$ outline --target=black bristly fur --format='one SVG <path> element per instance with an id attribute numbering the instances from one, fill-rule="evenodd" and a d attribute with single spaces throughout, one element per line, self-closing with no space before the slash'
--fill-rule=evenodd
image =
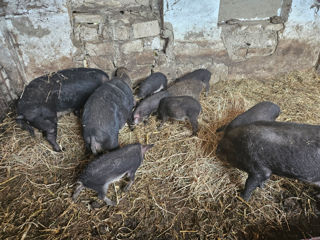
<path id="1" fill-rule="evenodd" d="M 217 147 L 217 154 L 234 166 L 248 173 L 245 188 L 241 195 L 243 199 L 248 200 L 253 190 L 257 187 L 262 185 L 269 178 L 271 174 L 292 178 L 320 186 L 320 126 L 294 123 L 284 122 L 277 122 L 260 121 L 230 129 L 224 136 Z"/>
<path id="2" fill-rule="evenodd" d="M 32 135 L 34 126 L 44 133 L 48 141 L 53 147 L 54 151 L 61 151 L 59 146 L 56 142 L 58 113 L 69 111 L 79 111 L 83 106 L 87 99 L 96 88 L 109 79 L 108 75 L 104 72 L 98 69 L 88 68 L 70 68 L 42 76 L 33 80 L 26 86 L 22 95 L 17 104 L 17 123 L 20 124 L 23 129 L 27 129 Z"/>

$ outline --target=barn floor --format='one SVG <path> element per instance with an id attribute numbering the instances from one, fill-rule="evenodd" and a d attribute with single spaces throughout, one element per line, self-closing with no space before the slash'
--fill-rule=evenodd
<path id="1" fill-rule="evenodd" d="M 95 193 L 89 190 L 82 191 L 76 203 L 72 202 L 71 198 L 76 177 L 88 162 L 92 160 L 92 156 L 85 154 L 79 120 L 72 114 L 66 115 L 59 120 L 58 142 L 65 150 L 60 153 L 53 152 L 51 148 L 38 132 L 36 138 L 31 138 L 26 131 L 20 130 L 14 121 L 15 113 L 9 113 L 0 126 L 0 239 L 7 239 L 220 239 L 298 239 L 320 236 L 320 201 L 315 198 L 318 189 L 294 180 L 272 176 L 264 188 L 255 190 L 249 202 L 244 202 L 238 195 L 244 185 L 246 174 L 223 163 L 215 155 L 215 148 L 221 136 L 215 133 L 216 128 L 226 123 L 259 101 L 266 100 L 272 101 L 280 105 L 282 112 L 278 120 L 320 124 L 320 76 L 313 71 L 292 73 L 263 81 L 250 79 L 221 82 L 213 85 L 208 96 L 201 96 L 202 112 L 199 119 L 200 130 L 197 137 L 191 137 L 191 124 L 180 122 L 167 122 L 161 130 L 157 129 L 158 122 L 153 116 L 147 125 L 140 125 L 132 132 L 126 127 L 120 131 L 120 145 L 137 142 L 156 144 L 148 153 L 142 165 L 137 172 L 135 182 L 129 192 L 122 193 L 121 188 L 122 182 L 110 186 L 108 194 L 110 198 L 120 201 L 116 207 L 108 207 L 98 200 Z"/>

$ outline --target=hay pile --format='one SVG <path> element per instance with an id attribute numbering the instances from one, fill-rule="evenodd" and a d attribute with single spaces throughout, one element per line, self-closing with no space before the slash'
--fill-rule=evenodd
<path id="1" fill-rule="evenodd" d="M 59 120 L 58 143 L 66 149 L 61 154 L 51 150 L 51 146 L 38 134 L 36 138 L 31 138 L 27 132 L 20 130 L 14 121 L 14 113 L 10 113 L 1 124 L 0 137 L 0 239 L 218 239 L 249 239 L 300 238 L 320 235 L 319 213 L 319 202 L 313 197 L 317 190 L 311 186 L 292 180 L 273 176 L 267 183 L 264 189 L 255 190 L 249 202 L 243 202 L 239 197 L 238 191 L 243 188 L 246 177 L 245 173 L 230 167 L 215 157 L 215 149 L 220 136 L 215 133 L 216 129 L 261 100 L 272 101 L 280 105 L 282 111 L 279 120 L 319 124 L 320 88 L 320 77 L 311 72 L 297 72 L 264 81 L 250 79 L 219 82 L 212 87 L 208 97 L 200 97 L 203 111 L 199 119 L 199 130 L 198 137 L 191 137 L 191 124 L 180 122 L 165 123 L 161 130 L 156 129 L 159 123 L 153 116 L 147 125 L 140 125 L 132 132 L 126 127 L 121 130 L 119 142 L 123 145 L 136 142 L 156 144 L 146 155 L 145 160 L 137 172 L 135 182 L 129 192 L 123 193 L 121 189 L 121 182 L 110 186 L 108 196 L 114 200 L 122 199 L 116 207 L 109 207 L 101 203 L 94 192 L 89 190 L 82 191 L 76 204 L 71 201 L 75 179 L 87 163 L 93 159 L 90 155 L 85 155 L 79 120 L 72 114 L 66 115 Z"/>

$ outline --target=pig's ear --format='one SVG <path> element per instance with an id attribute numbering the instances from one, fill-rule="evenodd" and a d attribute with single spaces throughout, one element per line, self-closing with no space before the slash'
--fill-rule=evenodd
<path id="1" fill-rule="evenodd" d="M 142 145 L 141 148 L 142 154 L 143 154 L 147 151 L 154 146 L 154 144 L 151 144 L 147 145 Z"/>

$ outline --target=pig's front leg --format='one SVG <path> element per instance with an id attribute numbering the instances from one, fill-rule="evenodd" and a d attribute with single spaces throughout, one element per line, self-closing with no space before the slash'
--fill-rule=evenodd
<path id="1" fill-rule="evenodd" d="M 47 140 L 52 146 L 54 150 L 54 151 L 59 152 L 61 151 L 61 149 L 59 145 L 58 145 L 56 141 L 57 135 L 57 127 L 53 128 L 55 129 L 50 129 L 50 130 L 45 132 L 45 136 Z"/>
<path id="2" fill-rule="evenodd" d="M 248 201 L 252 193 L 256 188 L 262 184 L 261 180 L 259 180 L 259 177 L 257 175 L 251 174 L 249 172 L 248 177 L 246 181 L 245 186 L 245 187 L 243 191 L 240 195 L 245 201 Z"/>

